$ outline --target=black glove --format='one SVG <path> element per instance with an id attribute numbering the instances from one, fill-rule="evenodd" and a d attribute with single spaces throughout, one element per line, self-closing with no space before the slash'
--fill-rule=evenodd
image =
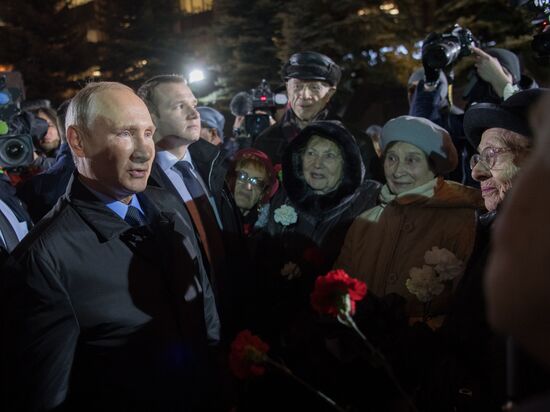
<path id="1" fill-rule="evenodd" d="M 433 84 L 439 80 L 441 70 L 432 68 L 426 65 L 424 65 L 425 79 L 424 77 L 425 83 L 432 84 Z"/>
<path id="2" fill-rule="evenodd" d="M 424 43 L 422 54 L 422 61 L 424 69 L 425 75 L 425 83 L 430 83 L 432 84 L 438 81 L 439 79 L 441 69 L 430 67 L 432 66 L 428 65 L 424 48 L 425 47 L 435 41 L 440 37 L 437 33 L 430 33 L 424 40 L 423 45 Z"/>

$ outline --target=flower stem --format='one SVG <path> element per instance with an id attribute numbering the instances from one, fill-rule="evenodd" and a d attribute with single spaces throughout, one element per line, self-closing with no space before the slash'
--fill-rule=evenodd
<path id="1" fill-rule="evenodd" d="M 408 404 L 411 411 L 414 412 L 418 412 L 418 410 L 407 393 L 402 387 L 394 373 L 392 367 L 381 352 L 376 348 L 374 346 L 362 332 L 358 327 L 349 313 L 350 312 L 345 312 L 345 313 L 338 315 L 337 318 L 341 323 L 352 328 L 360 337 L 367 348 L 376 361 L 377 364 L 381 365 L 390 380 L 396 389 Z"/>
<path id="2" fill-rule="evenodd" d="M 288 368 L 286 366 L 267 357 L 265 363 L 270 365 L 282 372 L 291 378 L 302 386 L 333 407 L 335 411 L 343 412 L 347 411 L 341 407 L 333 400 L 322 392 L 317 389 L 297 376 Z"/>

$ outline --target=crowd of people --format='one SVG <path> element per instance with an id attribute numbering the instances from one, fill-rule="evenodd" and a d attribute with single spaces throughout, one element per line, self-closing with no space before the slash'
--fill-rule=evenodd
<path id="1" fill-rule="evenodd" d="M 288 102 L 279 119 L 241 149 L 226 135 L 224 115 L 210 107 L 200 107 L 183 76 L 162 73 L 144 82 L 137 91 L 115 81 L 90 83 L 55 111 L 45 103 L 24 108 L 37 139 L 36 154 L 24 174 L 5 168 L 0 175 L 0 372 L 0 406 L 7 411 L 248 411 L 313 410 L 450 412 L 454 411 L 549 410 L 550 400 L 541 398 L 550 388 L 549 290 L 546 211 L 550 117 L 550 91 L 524 79 L 516 54 L 499 48 L 473 49 L 475 68 L 463 111 L 451 103 L 446 73 L 419 69 L 408 80 L 410 112 L 362 132 L 340 120 L 330 110 L 341 76 L 341 68 L 329 57 L 314 51 L 294 53 L 281 69 Z M 383 356 L 384 368 L 375 362 L 358 337 L 337 320 L 314 313 L 309 300 L 317 277 L 337 268 L 367 284 L 367 297 L 356 304 L 355 322 Z M 271 356 L 335 401 L 331 403 L 274 372 L 244 383 L 231 376 L 227 355 L 234 337 L 247 328 L 269 344 Z"/>

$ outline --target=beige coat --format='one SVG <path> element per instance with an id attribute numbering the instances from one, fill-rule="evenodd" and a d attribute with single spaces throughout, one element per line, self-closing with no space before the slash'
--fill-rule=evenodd
<path id="1" fill-rule="evenodd" d="M 347 234 L 343 247 L 334 267 L 344 269 L 352 276 L 365 281 L 370 291 L 379 296 L 396 293 L 406 298 L 408 303 L 407 308 L 410 317 L 423 316 L 425 305 L 407 290 L 406 284 L 411 268 L 424 266 L 424 253 L 435 246 L 447 249 L 452 252 L 465 263 L 471 254 L 475 239 L 476 225 L 475 209 L 482 207 L 482 199 L 479 190 L 438 178 L 431 182 L 419 188 L 396 197 L 385 185 L 380 196 L 381 204 L 365 212 L 355 219 Z M 445 313 L 452 287 L 450 281 L 444 292 L 432 301 L 430 305 L 432 315 Z"/>

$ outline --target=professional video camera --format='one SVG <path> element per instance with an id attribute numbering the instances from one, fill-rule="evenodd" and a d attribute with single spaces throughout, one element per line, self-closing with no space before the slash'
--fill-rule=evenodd
<path id="1" fill-rule="evenodd" d="M 470 49 L 472 45 L 477 46 L 478 42 L 473 35 L 470 30 L 463 28 L 457 24 L 449 32 L 440 34 L 435 32 L 428 35 L 424 41 L 422 49 L 422 60 L 425 68 L 430 68 L 434 70 L 440 70 L 452 65 L 461 58 L 472 54 Z"/>
<path id="2" fill-rule="evenodd" d="M 532 49 L 539 58 L 550 58 L 550 0 L 511 0 L 512 5 L 515 7 L 522 7 L 534 14 L 534 18 L 531 23 L 536 27 L 535 33 L 531 45 Z"/>
<path id="3" fill-rule="evenodd" d="M 33 162 L 34 147 L 33 142 L 43 136 L 47 131 L 47 123 L 31 114 L 20 110 L 20 105 L 23 94 L 21 88 L 17 87 L 8 87 L 8 78 L 6 74 L 0 75 L 0 168 L 11 170 L 16 170 L 24 168 Z"/>
<path id="4" fill-rule="evenodd" d="M 278 107 L 286 105 L 287 101 L 286 95 L 279 93 L 273 93 L 267 81 L 263 79 L 258 87 L 251 89 L 250 93 L 245 92 L 241 92 L 234 96 L 230 104 L 230 110 L 234 116 L 244 116 L 244 126 L 235 131 L 238 137 L 246 137 L 254 139 L 270 125 L 270 117 Z"/>

